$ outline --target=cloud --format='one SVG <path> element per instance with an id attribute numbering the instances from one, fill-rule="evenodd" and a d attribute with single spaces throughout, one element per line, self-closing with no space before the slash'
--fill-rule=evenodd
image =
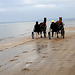
<path id="1" fill-rule="evenodd" d="M 52 4 L 38 4 L 33 6 L 36 8 L 54 8 L 58 5 Z"/>
<path id="2" fill-rule="evenodd" d="M 0 12 L 5 12 L 6 10 L 2 8 L 0 8 Z"/>
<path id="3" fill-rule="evenodd" d="M 74 17 L 75 15 L 74 16 L 75 12 L 75 9 L 74 11 L 75 5 L 75 0 L 0 0 L 0 16 L 3 16 L 1 17 L 0 17 L 1 21 L 3 17 L 3 21 L 5 18 L 5 22 L 7 19 L 6 19 L 9 15 L 9 20 L 12 18 L 13 21 L 15 19 L 16 22 L 16 19 L 22 20 L 23 17 L 24 21 L 26 19 L 27 21 L 27 17 L 29 20 L 30 18 L 33 19 L 33 17 L 36 18 L 40 18 L 45 16 L 50 17 L 56 17 L 60 16 L 69 17 L 69 16 Z M 17 18 L 20 16 L 22 18 Z"/>
<path id="4" fill-rule="evenodd" d="M 23 3 L 28 4 L 34 4 L 34 2 L 27 0 Z"/>
<path id="5" fill-rule="evenodd" d="M 22 0 L 22 4 L 31 5 L 31 4 L 35 4 L 37 2 L 33 0 Z"/>

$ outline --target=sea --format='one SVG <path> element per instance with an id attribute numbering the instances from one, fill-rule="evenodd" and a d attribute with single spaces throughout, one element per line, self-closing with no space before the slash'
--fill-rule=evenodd
<path id="1" fill-rule="evenodd" d="M 36 22 L 17 22 L 13 23 L 15 22 L 9 22 L 11 23 L 7 22 L 5 23 L 4 21 L 4 23 L 0 23 L 0 42 L 8 40 L 13 40 L 13 39 L 22 37 L 31 36 L 31 32 L 33 31 L 34 26 Z M 75 20 L 65 20 L 63 21 L 65 29 L 67 27 L 75 27 Z M 47 28 L 49 28 L 51 23 L 52 22 L 48 21 L 47 21 L 46 25 L 47 23 Z M 40 23 L 40 22 L 39 21 L 39 23 Z"/>

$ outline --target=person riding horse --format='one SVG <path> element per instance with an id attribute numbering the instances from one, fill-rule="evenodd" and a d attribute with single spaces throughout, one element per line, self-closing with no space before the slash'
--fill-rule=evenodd
<path id="1" fill-rule="evenodd" d="M 52 30 L 52 38 L 54 34 L 54 32 L 57 32 L 58 26 L 54 21 L 55 20 L 51 20 L 50 30 L 51 28 Z"/>
<path id="2" fill-rule="evenodd" d="M 39 26 L 38 21 L 36 21 L 36 24 L 34 26 L 34 32 L 37 32 L 39 35 L 40 30 L 41 32 L 40 28 L 40 24 Z"/>
<path id="3" fill-rule="evenodd" d="M 56 21 L 55 24 L 53 19 L 51 22 L 50 28 L 52 29 L 52 38 L 55 31 L 56 33 L 57 31 L 57 39 L 58 37 L 59 30 L 64 30 L 63 26 L 62 17 L 59 17 L 59 21 Z"/>
<path id="4" fill-rule="evenodd" d="M 32 33 L 33 36 L 34 32 L 37 32 L 39 34 L 40 33 L 42 39 L 42 31 L 44 34 L 45 39 L 46 37 L 46 18 L 44 18 L 44 22 L 41 22 L 39 25 L 37 20 L 35 26 L 34 24 L 34 29 Z"/>
<path id="5" fill-rule="evenodd" d="M 37 32 L 46 31 L 46 18 L 44 18 L 44 22 L 41 22 L 39 25 L 37 20 L 36 23 L 34 26 L 34 32 Z"/>

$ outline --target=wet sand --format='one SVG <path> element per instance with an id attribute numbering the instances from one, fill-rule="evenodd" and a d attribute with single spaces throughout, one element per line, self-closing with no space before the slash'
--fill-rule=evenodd
<path id="1" fill-rule="evenodd" d="M 39 38 L 39 35 L 36 40 L 36 37 L 35 39 L 31 39 L 30 35 L 29 37 L 24 37 L 17 39 L 14 41 L 10 42 L 0 43 L 0 75 L 75 75 L 75 27 L 70 27 L 72 28 L 65 28 L 65 38 L 63 39 L 62 37 L 56 38 L 56 36 L 55 36 L 49 40 L 47 36 L 47 38 Z"/>

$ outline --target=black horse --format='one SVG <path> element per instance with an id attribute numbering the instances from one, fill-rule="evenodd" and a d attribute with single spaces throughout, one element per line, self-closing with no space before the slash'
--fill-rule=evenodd
<path id="1" fill-rule="evenodd" d="M 54 31 L 57 35 L 57 39 L 58 37 L 59 39 L 58 34 L 61 33 L 61 37 L 62 35 L 64 39 L 64 33 L 65 33 L 63 25 L 63 24 L 62 22 L 59 27 L 58 24 L 53 22 L 52 22 L 50 26 L 50 28 L 52 31 L 52 38 L 54 34 Z M 48 35 L 50 40 L 51 39 L 50 32 L 49 30 Z"/>
<path id="2" fill-rule="evenodd" d="M 46 24 L 47 23 L 43 22 L 39 24 L 38 25 L 38 20 L 34 26 L 34 28 L 32 34 L 32 39 L 34 39 L 34 32 L 38 33 L 38 36 L 40 33 L 41 37 L 42 39 L 42 31 L 44 34 L 45 39 L 46 37 Z"/>

